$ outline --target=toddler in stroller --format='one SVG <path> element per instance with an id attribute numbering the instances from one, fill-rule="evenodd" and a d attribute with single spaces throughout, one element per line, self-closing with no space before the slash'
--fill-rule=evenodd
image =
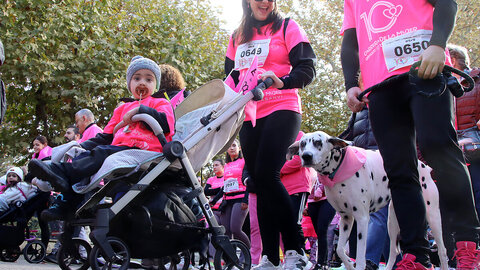
<path id="1" fill-rule="evenodd" d="M 17 260 L 21 253 L 20 246 L 25 239 L 28 242 L 23 249 L 24 256 L 27 261 L 33 263 L 38 263 L 42 261 L 46 254 L 46 246 L 49 240 L 49 233 L 48 224 L 40 219 L 38 221 L 41 228 L 42 238 L 40 242 L 35 236 L 31 235 L 28 226 L 29 221 L 35 213 L 39 213 L 48 207 L 50 193 L 39 192 L 36 188 L 22 181 L 23 177 L 23 172 L 21 168 L 17 167 L 13 167 L 8 170 L 6 176 L 6 185 L 2 188 L 3 192 L 0 196 L 0 207 L 1 211 L 0 216 L 0 260 L 12 262 Z"/>
<path id="2" fill-rule="evenodd" d="M 76 193 L 83 194 L 95 190 L 102 179 L 107 183 L 78 209 L 72 224 L 95 225 L 89 237 L 95 246 L 89 251 L 89 258 L 83 267 L 95 269 L 118 267 L 120 269 L 128 269 L 130 258 L 161 258 L 170 257 L 192 248 L 209 236 L 216 250 L 214 264 L 216 269 L 233 268 L 250 269 L 251 261 L 249 250 L 242 242 L 230 239 L 224 235 L 224 228 L 217 224 L 196 174 L 213 156 L 226 150 L 238 133 L 244 118 L 243 109 L 246 103 L 253 98 L 253 93 L 245 95 L 235 93 L 223 84 L 222 80 L 214 80 L 198 89 L 185 99 L 175 110 L 176 126 L 175 135 L 172 141 L 161 140 L 163 153 L 138 149 L 131 149 L 117 152 L 107 157 L 98 172 L 89 178 L 75 184 L 72 188 Z M 161 125 L 146 118 L 143 122 L 148 122 L 155 134 L 161 134 Z M 98 204 L 105 196 L 120 195 L 110 204 Z M 198 220 L 203 214 L 208 227 Z M 94 218 L 90 219 L 88 214 L 95 210 Z M 62 237 L 63 241 L 68 241 L 68 237 Z M 119 186 L 125 192 L 118 192 Z"/>
<path id="3" fill-rule="evenodd" d="M 33 196 L 36 192 L 37 188 L 25 182 L 22 182 L 23 178 L 23 170 L 18 167 L 12 167 L 7 171 L 6 176 L 6 185 L 1 188 L 0 195 L 0 214 L 4 212 L 9 209 L 10 205 L 18 202 L 22 203 Z"/>
<path id="4" fill-rule="evenodd" d="M 63 200 L 56 200 L 55 205 L 41 214 L 47 220 L 64 219 L 73 215 L 73 211 L 84 197 L 76 194 L 71 188 L 72 185 L 96 173 L 100 168 L 106 158 L 114 153 L 133 148 L 162 152 L 161 140 L 171 141 L 174 130 L 174 117 L 172 108 L 169 102 L 162 98 L 155 98 L 151 96 L 154 91 L 159 89 L 161 75 L 159 66 L 153 60 L 136 55 L 132 60 L 127 70 L 127 87 L 133 95 L 136 101 L 124 103 L 115 109 L 112 117 L 102 133 L 91 139 L 81 143 L 82 148 L 88 150 L 77 157 L 70 163 L 61 163 L 53 162 L 48 164 L 37 160 L 31 160 L 28 166 L 30 173 L 40 179 L 49 181 L 55 189 L 63 193 Z M 144 113 L 150 115 L 157 120 L 163 130 L 165 135 L 159 138 L 141 122 L 132 122 L 132 116 L 138 113 Z"/>

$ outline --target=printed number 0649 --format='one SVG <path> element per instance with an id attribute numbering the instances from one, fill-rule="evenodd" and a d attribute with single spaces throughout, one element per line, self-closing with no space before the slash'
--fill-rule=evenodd
<path id="1" fill-rule="evenodd" d="M 247 50 L 241 52 L 241 53 L 240 57 L 248 57 L 248 56 L 257 54 L 257 55 L 261 54 L 261 48 L 255 48 L 251 50 L 251 51 L 247 49 Z"/>

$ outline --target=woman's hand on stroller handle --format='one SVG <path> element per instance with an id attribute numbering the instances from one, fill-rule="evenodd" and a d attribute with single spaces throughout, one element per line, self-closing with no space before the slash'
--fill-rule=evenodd
<path id="1" fill-rule="evenodd" d="M 256 101 L 262 100 L 264 96 L 263 91 L 273 85 L 274 82 L 272 78 L 269 77 L 264 80 L 266 81 L 262 81 L 251 91 L 253 95 L 253 100 Z"/>
<path id="2" fill-rule="evenodd" d="M 267 82 L 267 79 L 271 79 L 272 81 L 269 86 L 265 87 L 267 88 L 271 86 L 278 89 L 282 88 L 284 85 L 283 81 L 280 80 L 273 71 L 266 71 L 260 75 L 260 79 L 264 82 Z"/>

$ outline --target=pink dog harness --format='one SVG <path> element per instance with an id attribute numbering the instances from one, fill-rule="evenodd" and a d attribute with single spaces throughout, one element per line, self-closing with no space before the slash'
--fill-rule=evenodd
<path id="1" fill-rule="evenodd" d="M 344 157 L 339 166 L 334 173 L 333 176 L 329 175 L 323 175 L 319 174 L 318 178 L 320 182 L 324 185 L 332 188 L 335 184 L 340 183 L 351 177 L 365 164 L 366 160 L 366 150 L 361 148 L 350 146 L 346 148 Z"/>

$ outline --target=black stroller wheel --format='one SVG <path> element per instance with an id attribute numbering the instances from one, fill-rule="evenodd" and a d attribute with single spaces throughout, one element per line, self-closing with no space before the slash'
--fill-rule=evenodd
<path id="1" fill-rule="evenodd" d="M 115 253 L 116 258 L 112 261 L 105 259 L 101 252 L 100 248 L 96 245 L 93 247 L 89 256 L 90 266 L 93 270 L 111 270 L 113 269 L 124 270 L 128 269 L 130 261 L 130 252 L 127 246 L 121 239 L 114 237 L 107 237 L 107 240 L 112 247 Z"/>
<path id="2" fill-rule="evenodd" d="M 44 244 L 41 241 L 37 240 L 32 240 L 34 241 L 29 241 L 26 245 L 23 250 L 23 254 L 26 261 L 30 263 L 39 263 L 43 261 L 46 255 L 46 248 Z"/>
<path id="3" fill-rule="evenodd" d="M 159 269 L 164 270 L 188 270 L 190 265 L 190 260 L 191 256 L 190 251 L 186 250 L 172 256 L 166 256 L 159 259 Z"/>
<path id="4" fill-rule="evenodd" d="M 59 265 L 61 269 L 66 270 L 74 270 L 72 269 L 81 270 L 85 270 L 90 267 L 89 256 L 92 249 L 89 243 L 82 239 L 76 238 L 72 239 L 71 243 L 67 243 L 60 246 L 57 253 L 57 260 Z"/>
<path id="5" fill-rule="evenodd" d="M 242 242 L 238 240 L 230 240 L 231 244 L 235 250 L 236 254 L 237 262 L 231 261 L 225 253 L 225 251 L 221 249 L 217 249 L 215 253 L 214 260 L 214 264 L 215 270 L 230 270 L 234 269 L 243 270 L 249 270 L 251 266 L 251 257 L 249 248 Z"/>
<path id="6" fill-rule="evenodd" d="M 9 262 L 15 262 L 19 257 L 21 253 L 21 251 L 19 247 L 15 247 L 17 248 L 12 248 L 2 249 L 0 254 L 0 258 L 2 261 Z"/>

